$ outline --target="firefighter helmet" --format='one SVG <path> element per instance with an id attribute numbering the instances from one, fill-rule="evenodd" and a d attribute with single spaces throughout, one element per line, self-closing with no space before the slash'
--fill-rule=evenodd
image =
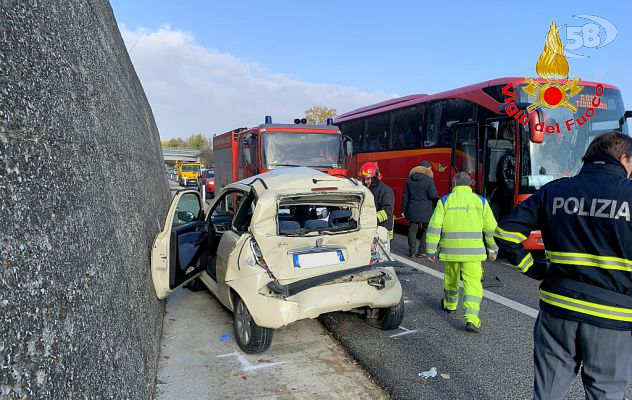
<path id="1" fill-rule="evenodd" d="M 367 162 L 362 165 L 362 166 L 359 173 L 360 177 L 361 178 L 372 177 L 376 177 L 381 180 L 381 174 L 380 174 L 378 165 L 374 162 Z"/>

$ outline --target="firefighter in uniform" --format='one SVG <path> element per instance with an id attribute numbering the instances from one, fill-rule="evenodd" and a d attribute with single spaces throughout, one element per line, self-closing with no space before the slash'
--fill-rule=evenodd
<path id="1" fill-rule="evenodd" d="M 389 240 L 393 238 L 394 218 L 393 218 L 395 199 L 393 189 L 381 181 L 381 175 L 377 164 L 373 162 L 366 162 L 361 167 L 359 175 L 359 180 L 370 190 L 373 195 L 376 209 L 378 226 L 384 226 L 389 232 Z"/>
<path id="2" fill-rule="evenodd" d="M 534 327 L 534 399 L 562 399 L 575 379 L 581 364 L 584 387 L 587 399 L 623 399 L 626 388 L 632 379 L 632 236 L 630 202 L 632 198 L 632 182 L 628 178 L 632 170 L 632 137 L 612 131 L 595 138 L 588 148 L 582 160 L 584 164 L 578 175 L 554 181 L 544 186 L 516 208 L 498 225 L 495 235 L 498 245 L 507 252 L 509 261 L 522 273 L 542 281 L 540 288 L 540 311 Z M 533 230 L 541 229 L 548 261 L 536 260 L 521 244 Z"/>
<path id="3" fill-rule="evenodd" d="M 438 202 L 428 226 L 426 241 L 427 256 L 431 263 L 435 261 L 438 245 L 439 249 L 439 259 L 445 263 L 444 288 L 444 296 L 441 301 L 441 308 L 448 312 L 453 312 L 457 309 L 459 293 L 459 281 L 462 277 L 464 287 L 465 327 L 468 332 L 478 333 L 481 325 L 479 314 L 483 293 L 481 281 L 482 275 L 482 261 L 487 260 L 487 253 L 492 261 L 496 259 L 498 249 L 493 238 L 496 222 L 489 204 L 485 198 L 474 193 L 470 187 L 472 180 L 467 172 L 459 172 L 454 176 L 452 193 L 444 196 Z M 487 245 L 487 252 L 483 241 L 483 236 Z"/>

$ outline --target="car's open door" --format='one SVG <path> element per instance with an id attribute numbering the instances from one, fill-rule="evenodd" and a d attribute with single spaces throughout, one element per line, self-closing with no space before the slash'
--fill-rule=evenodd
<path id="1" fill-rule="evenodd" d="M 207 242 L 207 232 L 201 198 L 198 192 L 193 190 L 178 191 L 174 197 L 167 216 L 164 228 L 157 236 L 152 249 L 151 264 L 152 278 L 158 299 L 164 298 L 171 292 L 199 274 L 204 268 L 206 264 L 199 259 L 205 253 L 204 248 Z"/>

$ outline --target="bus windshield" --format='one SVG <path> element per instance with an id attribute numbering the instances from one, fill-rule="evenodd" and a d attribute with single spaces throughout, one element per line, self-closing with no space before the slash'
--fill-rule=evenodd
<path id="1" fill-rule="evenodd" d="M 627 134 L 628 130 L 625 122 L 622 118 L 624 114 L 623 102 L 619 91 L 614 89 L 605 89 L 601 99 L 601 105 L 595 109 L 594 116 L 580 126 L 577 120 L 581 119 L 595 94 L 594 86 L 585 86 L 580 94 L 570 99 L 571 104 L 575 105 L 578 110 L 574 113 L 564 107 L 553 109 L 541 108 L 545 118 L 545 125 L 550 126 L 559 123 L 559 133 L 545 134 L 543 143 L 532 143 L 529 139 L 529 128 L 525 127 L 522 131 L 522 141 L 521 157 L 523 157 L 520 187 L 521 193 L 533 193 L 545 184 L 557 178 L 576 175 L 582 167 L 581 159 L 593 138 L 605 132 L 616 130 Z M 536 99 L 519 89 L 520 102 L 535 103 Z M 570 119 L 573 123 L 568 130 L 566 124 Z"/>
<path id="2" fill-rule="evenodd" d="M 340 134 L 317 133 L 287 132 L 267 132 L 262 135 L 262 155 L 264 168 L 269 169 L 276 167 L 289 166 L 293 167 L 300 166 L 333 169 L 343 168 L 342 138 Z"/>

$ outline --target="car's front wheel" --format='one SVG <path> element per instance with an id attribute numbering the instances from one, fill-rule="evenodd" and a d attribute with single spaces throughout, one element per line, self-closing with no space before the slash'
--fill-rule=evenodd
<path id="1" fill-rule="evenodd" d="M 273 335 L 273 329 L 261 327 L 256 324 L 242 299 L 237 295 L 235 300 L 233 321 L 235 337 L 239 346 L 245 353 L 252 354 L 264 352 L 270 347 Z"/>
<path id="2" fill-rule="evenodd" d="M 367 323 L 381 330 L 393 330 L 399 328 L 404 316 L 404 306 L 403 295 L 399 303 L 396 305 L 388 308 L 376 309 L 366 318 Z"/>

